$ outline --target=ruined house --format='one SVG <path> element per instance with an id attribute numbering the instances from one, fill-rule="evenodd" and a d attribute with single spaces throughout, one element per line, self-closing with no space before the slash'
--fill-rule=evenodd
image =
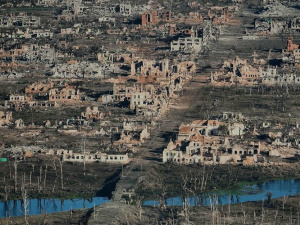
<path id="1" fill-rule="evenodd" d="M 24 128 L 25 126 L 24 121 L 21 119 L 19 119 L 15 121 L 15 128 L 20 129 Z"/>
<path id="2" fill-rule="evenodd" d="M 222 119 L 222 120 L 227 121 L 240 121 L 244 120 L 244 115 L 243 117 L 242 113 L 238 112 L 223 112 Z"/>
<path id="3" fill-rule="evenodd" d="M 134 86 L 127 84 L 120 84 L 114 83 L 113 88 L 113 97 L 114 101 L 121 101 L 130 100 L 130 99 L 136 88 L 136 85 L 132 85 Z"/>
<path id="4" fill-rule="evenodd" d="M 109 4 L 100 2 L 100 5 L 95 5 L 93 8 L 92 12 L 98 15 L 104 16 L 105 17 L 109 17 L 113 15 L 121 16 L 126 17 L 134 15 L 138 15 L 138 14 L 143 12 L 143 11 L 147 10 L 147 7 L 142 7 L 138 5 L 133 5 L 129 3 L 109 3 Z"/>
<path id="5" fill-rule="evenodd" d="M 67 10 L 71 12 L 75 15 L 81 14 L 84 13 L 84 12 L 86 8 L 82 3 L 82 0 L 67 0 L 66 2 Z"/>
<path id="6" fill-rule="evenodd" d="M 0 27 L 8 27 L 13 26 L 13 19 L 10 17 L 5 16 L 1 16 L 0 19 Z"/>
<path id="7" fill-rule="evenodd" d="M 299 45 L 293 43 L 291 36 L 287 41 L 287 47 L 286 51 L 289 52 L 291 52 L 295 50 L 295 49 L 299 49 Z"/>
<path id="8" fill-rule="evenodd" d="M 294 72 L 286 73 L 278 73 L 276 68 L 269 68 L 265 71 L 263 71 L 262 78 L 262 83 L 266 85 L 282 85 L 280 86 L 287 85 L 300 85 L 300 76 Z"/>
<path id="9" fill-rule="evenodd" d="M 21 49 L 17 49 L 16 48 L 15 53 L 20 55 L 17 56 L 17 59 L 24 60 L 28 62 L 44 61 L 46 62 L 53 63 L 55 60 L 55 55 L 56 57 L 55 51 L 56 50 L 49 45 L 51 44 L 39 45 L 35 44 L 31 44 L 29 45 L 22 45 Z"/>
<path id="10" fill-rule="evenodd" d="M 196 67 L 194 62 L 189 61 L 181 62 L 177 64 L 173 64 L 167 59 L 159 61 L 151 60 L 140 59 L 131 63 L 131 78 L 137 78 L 137 83 L 146 84 L 148 83 L 157 84 L 168 89 L 168 96 L 173 95 L 173 92 L 181 90 L 183 85 L 189 81 L 196 72 Z"/>
<path id="11" fill-rule="evenodd" d="M 148 131 L 147 125 L 142 124 L 141 126 L 136 127 L 132 127 L 127 124 L 133 124 L 137 122 L 131 121 L 125 121 L 127 122 L 123 122 L 123 128 L 121 132 L 120 139 L 113 144 L 116 145 L 125 144 L 128 146 L 139 145 L 143 144 L 145 140 L 150 138 L 150 134 Z"/>
<path id="12" fill-rule="evenodd" d="M 28 105 L 32 108 L 53 108 L 61 106 L 55 101 L 31 101 L 27 103 L 29 104 Z"/>
<path id="13" fill-rule="evenodd" d="M 290 22 L 290 26 L 289 28 L 292 34 L 293 33 L 299 33 L 300 31 L 300 17 L 295 17 L 297 18 L 292 18 Z"/>
<path id="14" fill-rule="evenodd" d="M 41 45 L 35 44 L 26 44 L 21 46 L 21 48 L 16 48 L 2 53 L 2 57 L 11 58 L 13 63 L 15 62 L 20 63 L 27 63 L 38 62 L 42 61 L 44 62 L 53 63 L 54 62 L 56 57 L 55 50 L 55 49 L 50 46 L 50 44 Z"/>
<path id="15" fill-rule="evenodd" d="M 56 88 L 52 89 L 50 89 L 49 94 L 49 100 L 51 101 L 68 103 L 76 102 L 81 101 L 81 94 L 79 90 L 80 89 L 76 89 L 70 86 L 67 86 L 67 87 L 60 89 Z"/>
<path id="16" fill-rule="evenodd" d="M 157 119 L 163 115 L 168 109 L 168 103 L 169 99 L 166 90 L 164 93 L 163 91 L 157 92 L 159 90 L 153 91 L 155 92 L 147 91 L 146 90 L 144 91 L 136 91 L 130 100 L 130 107 L 131 109 L 135 109 L 137 115 L 143 116 L 147 118 Z M 147 86 L 151 88 L 151 86 L 147 85 Z"/>
<path id="17" fill-rule="evenodd" d="M 261 82 L 262 71 L 263 71 L 261 67 L 256 67 L 250 64 L 249 64 L 247 60 L 244 60 L 238 57 L 235 58 L 237 59 L 231 60 L 225 60 L 222 68 L 211 75 L 211 82 L 214 84 L 233 84 L 250 85 L 257 84 Z"/>
<path id="18" fill-rule="evenodd" d="M 283 18 L 275 18 L 269 17 L 271 18 L 259 18 L 255 19 L 254 24 L 255 32 L 256 30 L 257 34 L 268 35 L 278 34 L 287 33 L 289 32 L 289 22 L 287 19 Z"/>
<path id="19" fill-rule="evenodd" d="M 154 120 L 160 118 L 169 108 L 169 99 L 177 96 L 179 91 L 182 91 L 183 87 L 192 77 L 196 71 L 195 63 L 191 61 L 185 61 L 177 63 L 173 63 L 166 59 L 158 61 L 154 60 L 138 59 L 136 60 L 132 60 L 130 68 L 130 76 L 125 78 L 111 79 L 109 80 L 113 83 L 113 93 L 108 95 L 103 95 L 99 100 L 106 104 L 114 102 L 125 104 L 135 111 L 137 115 Z M 128 82 L 129 80 L 134 82 Z"/>
<path id="20" fill-rule="evenodd" d="M 55 6 L 58 2 L 58 0 L 38 0 L 36 4 L 36 5 L 41 6 L 46 6 L 44 7 L 49 6 Z"/>
<path id="21" fill-rule="evenodd" d="M 283 49 L 282 52 L 282 58 L 283 62 L 293 64 L 296 66 L 299 66 L 300 64 L 300 52 L 299 45 L 293 43 L 291 36 L 287 41 L 287 45 L 286 49 Z"/>
<path id="22" fill-rule="evenodd" d="M 211 40 L 212 36 L 211 24 L 207 23 L 204 27 L 200 33 L 198 29 L 196 29 L 191 31 L 191 33 L 189 37 L 180 37 L 176 40 L 173 40 L 170 47 L 172 52 L 173 51 L 193 52 L 200 52 L 207 43 Z"/>
<path id="23" fill-rule="evenodd" d="M 6 111 L 8 112 L 0 111 L 0 127 L 8 126 L 8 125 L 12 124 L 13 119 L 12 116 L 12 111 Z"/>
<path id="24" fill-rule="evenodd" d="M 0 27 L 8 27 L 12 26 L 27 27 L 36 27 L 40 26 L 40 17 L 32 16 L 28 16 L 27 13 L 23 12 L 21 13 L 15 14 L 11 14 L 7 16 L 1 16 L 0 19 Z"/>
<path id="25" fill-rule="evenodd" d="M 1 30 L 0 33 L 1 33 L 0 36 L 4 38 L 4 37 L 9 38 L 25 38 L 29 39 L 34 38 L 42 38 L 40 37 L 48 38 L 52 38 L 54 33 L 49 30 L 43 29 L 32 29 L 28 27 L 25 31 L 22 29 L 16 28 L 18 29 L 11 32 L 9 32 L 5 30 Z"/>
<path id="26" fill-rule="evenodd" d="M 110 154 L 98 152 L 91 154 L 93 153 L 86 152 L 85 154 L 83 153 L 78 153 L 70 152 L 72 153 L 64 154 L 63 155 L 63 160 L 67 162 L 75 162 L 84 163 L 82 162 L 89 163 L 97 162 L 104 163 L 111 163 L 122 164 L 126 164 L 130 162 L 130 160 L 127 153 L 125 154 Z"/>
<path id="27" fill-rule="evenodd" d="M 97 106 L 92 107 L 94 108 L 88 107 L 86 108 L 86 112 L 82 112 L 81 115 L 81 117 L 87 119 L 87 120 L 92 119 L 99 120 L 104 118 L 110 116 L 111 113 L 110 112 L 106 113 L 102 112 L 99 111 Z"/>
<path id="28" fill-rule="evenodd" d="M 99 62 L 102 63 L 106 63 L 110 64 L 114 62 L 115 54 L 113 53 L 108 52 L 110 51 L 105 51 L 102 53 L 98 53 L 97 57 Z"/>
<path id="29" fill-rule="evenodd" d="M 28 103 L 34 101 L 32 95 L 16 95 L 12 94 L 9 96 L 9 100 L 4 102 L 4 107 L 8 109 L 13 109 L 17 111 L 22 111 L 22 109 L 26 106 L 28 106 Z"/>
<path id="30" fill-rule="evenodd" d="M 208 16 L 211 20 L 213 24 L 227 24 L 230 20 L 231 17 L 233 17 L 233 13 L 234 12 L 230 11 L 229 7 L 221 7 L 215 6 L 217 7 L 211 7 L 208 12 Z"/>
<path id="31" fill-rule="evenodd" d="M 131 4 L 128 4 L 122 3 L 116 6 L 116 12 L 119 13 L 124 16 L 128 16 L 132 14 L 132 8 Z"/>
<path id="32" fill-rule="evenodd" d="M 200 52 L 202 48 L 202 39 L 198 37 L 190 37 L 188 38 L 180 38 L 176 41 L 172 41 L 171 44 L 171 51 L 191 51 Z"/>
<path id="33" fill-rule="evenodd" d="M 15 95 L 11 94 L 9 97 L 9 101 L 12 102 L 26 102 L 34 100 L 32 98 L 32 96 L 22 95 Z"/>
<path id="34" fill-rule="evenodd" d="M 9 96 L 9 100 L 4 102 L 6 103 L 3 105 L 7 108 L 12 108 L 18 111 L 22 111 L 24 107 L 28 106 L 32 108 L 48 108 L 57 107 L 60 105 L 55 101 L 48 101 L 46 100 L 48 93 L 47 93 L 49 89 L 53 88 L 54 84 L 54 82 L 48 80 L 46 81 L 40 82 L 36 82 L 32 84 L 27 87 L 25 87 L 25 95 L 20 95 L 12 94 Z M 40 96 L 44 96 L 44 100 L 35 100 L 36 93 Z"/>
<path id="35" fill-rule="evenodd" d="M 141 15 L 141 22 L 142 26 L 155 25 L 160 22 L 171 22 L 172 20 L 172 15 L 171 11 L 165 11 L 149 10 L 149 11 Z"/>
<path id="36" fill-rule="evenodd" d="M 50 71 L 54 74 L 51 76 L 58 78 L 98 78 L 102 77 L 102 72 L 103 68 L 97 63 L 91 63 L 86 61 L 82 62 L 72 61 L 68 61 L 67 63 L 61 64 L 56 64 Z"/>
<path id="37" fill-rule="evenodd" d="M 32 84 L 25 88 L 25 93 L 28 94 L 34 94 L 47 92 L 48 90 L 54 87 L 54 82 L 48 80 L 46 81 L 36 82 Z"/>
<path id="38" fill-rule="evenodd" d="M 53 36 L 53 32 L 49 31 L 51 30 L 41 29 L 35 29 L 33 30 L 29 28 L 27 28 L 25 34 L 24 32 L 24 37 L 27 38 L 39 38 L 43 37 L 46 38 L 44 37 L 52 38 Z"/>
<path id="39" fill-rule="evenodd" d="M 182 124 L 179 128 L 179 132 L 175 144 L 171 141 L 167 147 L 163 152 L 163 162 L 171 162 L 187 164 L 196 163 L 214 164 L 218 163 L 222 164 L 227 163 L 242 163 L 246 156 L 250 157 L 254 156 L 254 162 L 257 161 L 256 157 L 260 152 L 256 144 L 251 143 L 246 145 L 239 146 L 233 143 L 234 136 L 241 137 L 244 133 L 245 127 L 242 122 L 229 122 L 232 121 L 239 121 L 243 119 L 242 115 L 238 113 L 224 112 L 222 117 L 228 122 L 224 122 L 217 120 L 196 120 L 189 124 Z"/>

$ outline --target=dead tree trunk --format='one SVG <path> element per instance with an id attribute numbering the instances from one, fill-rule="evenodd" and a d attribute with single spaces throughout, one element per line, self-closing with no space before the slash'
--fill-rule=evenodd
<path id="1" fill-rule="evenodd" d="M 63 159 L 60 159 L 59 162 L 60 171 L 61 185 L 61 190 L 65 189 L 64 188 L 64 184 L 63 171 L 63 161 L 64 163 Z"/>
<path id="2" fill-rule="evenodd" d="M 17 179 L 18 171 L 17 173 L 18 162 L 15 161 L 14 164 L 15 175 L 14 176 L 14 190 L 16 193 L 17 189 L 17 183 L 18 185 Z"/>
<path id="3" fill-rule="evenodd" d="M 44 177 L 44 185 L 43 183 L 44 187 L 43 189 L 45 190 L 46 185 L 47 173 L 48 164 L 46 164 L 44 174 L 45 172 Z"/>
<path id="4" fill-rule="evenodd" d="M 22 189 L 22 197 L 23 201 L 24 213 L 23 211 L 24 215 L 25 225 L 29 225 L 28 218 L 28 200 L 27 191 L 25 185 L 25 173 L 24 176 L 22 180 L 21 191 Z"/>

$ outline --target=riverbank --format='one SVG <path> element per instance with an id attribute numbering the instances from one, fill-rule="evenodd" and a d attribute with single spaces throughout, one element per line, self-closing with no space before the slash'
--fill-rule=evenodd
<path id="1" fill-rule="evenodd" d="M 215 205 L 215 207 L 190 207 L 187 209 L 189 221 L 195 224 L 271 224 L 298 224 L 300 221 L 299 217 L 300 207 L 299 203 L 300 199 L 300 195 L 295 196 L 291 196 L 275 199 L 268 201 L 249 202 L 240 204 L 220 205 Z M 127 224 L 155 224 L 159 222 L 175 221 L 177 224 L 185 221 L 185 216 L 182 207 L 168 207 L 164 209 L 157 207 L 144 207 L 140 208 L 135 205 L 128 205 L 117 202 L 111 202 L 97 207 L 95 213 L 90 209 L 74 210 L 72 211 L 49 214 L 30 216 L 28 220 L 31 225 L 44 224 L 55 224 L 59 225 L 72 224 Z M 4 218 L 0 219 L 0 225 L 11 224 L 20 225 L 24 225 L 24 217 L 16 217 L 7 219 Z"/>
<path id="2" fill-rule="evenodd" d="M 72 195 L 67 195 L 54 198 L 32 198 L 28 197 L 26 200 L 28 205 L 27 206 L 27 215 L 30 216 L 34 215 L 43 214 L 56 213 L 62 211 L 68 211 L 76 209 L 84 209 L 103 204 L 103 203 L 108 202 L 111 197 L 116 185 L 120 178 L 121 168 L 118 168 L 112 175 L 106 178 L 102 187 L 102 188 L 95 193 L 93 192 L 87 194 L 79 194 L 79 196 L 89 196 L 82 198 L 83 197 L 71 198 L 67 198 Z M 1 211 L 0 214 L 0 218 L 8 218 L 20 216 L 24 215 L 23 199 L 17 200 L 0 201 L 0 207 Z M 44 192 L 40 194 L 47 194 Z"/>
<path id="3" fill-rule="evenodd" d="M 85 171 L 82 163 L 69 163 L 65 162 L 61 165 L 57 160 L 47 157 L 35 157 L 18 162 L 16 167 L 13 161 L 4 163 L 1 163 L 1 167 L 0 176 L 3 182 L 0 182 L 0 200 L 13 200 L 22 199 L 22 190 L 27 189 L 27 199 L 44 198 L 72 199 L 75 198 L 92 198 L 103 193 L 98 191 L 102 189 L 110 182 L 110 177 L 118 177 L 121 171 L 121 165 L 115 165 L 95 163 L 86 164 Z"/>
<path id="4" fill-rule="evenodd" d="M 193 165 L 183 166 L 171 164 L 167 164 L 155 163 L 144 176 L 142 181 L 138 185 L 136 192 L 138 196 L 142 196 L 146 200 L 168 198 L 176 196 L 199 194 L 206 192 L 219 190 L 234 191 L 239 189 L 246 184 L 260 183 L 262 182 L 279 179 L 295 179 L 300 178 L 300 164 L 298 163 L 288 164 L 284 166 L 279 165 L 267 166 L 244 167 L 237 165 L 225 165 L 207 166 Z"/>
<path id="5" fill-rule="evenodd" d="M 84 224 L 87 219 L 87 214 L 90 209 L 82 209 L 78 210 L 75 210 L 64 212 L 45 214 L 30 216 L 28 217 L 28 221 L 30 225 L 46 224 L 50 225 L 55 224 L 59 224 L 63 225 L 68 224 Z M 9 218 L 0 218 L 0 225 L 12 224 L 17 225 L 24 225 L 24 217 L 11 217 Z"/>

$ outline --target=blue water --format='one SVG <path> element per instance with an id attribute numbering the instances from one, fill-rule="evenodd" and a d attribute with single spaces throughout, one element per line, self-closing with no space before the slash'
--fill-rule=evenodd
<path id="1" fill-rule="evenodd" d="M 247 202 L 251 201 L 255 201 L 266 200 L 268 192 L 272 193 L 271 199 L 293 195 L 300 194 L 300 180 L 290 179 L 292 180 L 278 180 L 261 183 L 250 185 L 245 185 L 242 189 L 232 192 L 217 191 L 199 195 L 195 197 L 189 197 L 187 201 L 190 206 L 200 205 L 207 206 L 211 205 L 211 202 L 217 202 L 219 205 L 224 204 L 234 204 Z M 166 204 L 169 206 L 182 206 L 183 201 L 183 197 L 175 197 L 166 199 Z M 144 206 L 159 206 L 159 200 L 148 200 L 143 203 Z"/>
<path id="2" fill-rule="evenodd" d="M 232 192 L 218 191 L 202 194 L 196 197 L 188 197 L 188 204 L 192 206 L 199 205 L 209 206 L 212 201 L 216 201 L 220 204 L 234 204 L 252 201 L 258 201 L 267 199 L 267 193 L 272 192 L 272 199 L 292 195 L 300 194 L 300 180 L 290 179 L 292 180 L 281 180 L 271 181 L 250 185 L 245 185 L 242 189 Z M 56 199 L 28 199 L 28 215 L 33 215 L 66 211 L 73 209 L 91 208 L 94 206 L 100 205 L 110 201 L 107 197 L 95 197 L 91 199 L 70 199 L 66 200 Z M 14 201 L 0 201 L 0 218 L 7 217 L 24 216 L 24 207 L 21 200 L 16 200 Z M 182 206 L 183 201 L 182 197 L 174 197 L 166 200 L 167 206 Z M 159 200 L 150 200 L 143 203 L 144 206 L 159 206 Z"/>
<path id="3" fill-rule="evenodd" d="M 72 209 L 76 209 L 91 208 L 98 205 L 104 204 L 105 202 L 109 202 L 109 199 L 105 197 L 95 197 L 91 199 L 70 199 L 66 200 L 56 199 L 29 199 L 27 209 L 28 215 L 34 215 L 46 213 L 52 213 L 57 212 L 68 211 Z M 12 217 L 19 216 L 24 216 L 24 207 L 21 200 L 16 200 L 14 201 L 0 201 L 0 218 L 6 217 L 8 216 Z"/>

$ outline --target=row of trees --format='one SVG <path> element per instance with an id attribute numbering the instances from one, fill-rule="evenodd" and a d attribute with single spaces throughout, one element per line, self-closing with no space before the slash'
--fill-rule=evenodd
<path id="1" fill-rule="evenodd" d="M 12 163 L 8 161 L 9 170 L 9 174 L 5 174 L 3 178 L 3 185 L 4 193 L 3 191 L 4 200 L 8 201 L 12 197 L 16 198 L 21 197 L 26 190 L 27 195 L 32 195 L 37 192 L 39 193 L 49 191 L 47 184 L 49 181 L 48 175 L 50 170 L 52 176 L 54 174 L 55 179 L 52 188 L 51 192 L 64 189 L 64 162 L 61 158 L 54 157 L 46 163 L 42 163 L 37 169 L 35 165 L 40 163 L 32 163 L 30 171 L 26 171 L 25 173 L 21 173 L 24 172 L 18 168 L 21 162 L 16 160 Z"/>

